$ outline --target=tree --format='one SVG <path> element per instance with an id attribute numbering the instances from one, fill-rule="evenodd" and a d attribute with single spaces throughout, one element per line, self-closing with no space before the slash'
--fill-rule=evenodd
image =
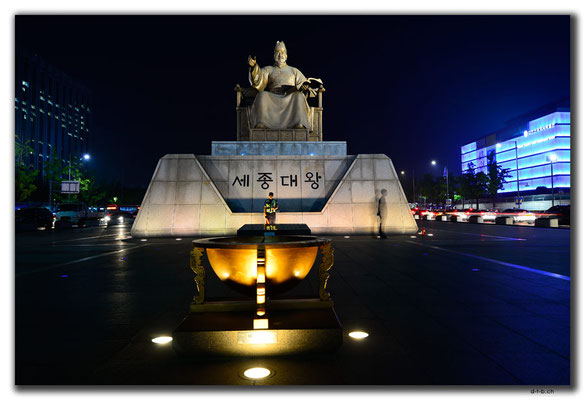
<path id="1" fill-rule="evenodd" d="M 465 198 L 476 200 L 476 208 L 479 208 L 479 199 L 485 196 L 487 192 L 488 176 L 483 172 L 475 173 L 475 164 L 471 161 L 468 165 L 468 169 L 463 174 L 460 179 L 460 189 L 461 195 Z"/>
<path id="2" fill-rule="evenodd" d="M 60 192 L 60 186 L 63 179 L 64 181 L 64 177 L 68 176 L 69 168 L 68 164 L 63 161 L 53 149 L 47 160 L 45 160 L 44 168 L 45 172 L 45 178 L 49 185 L 52 189 L 51 193 L 52 201 L 60 202 L 63 200 L 63 196 Z"/>
<path id="3" fill-rule="evenodd" d="M 493 208 L 495 208 L 496 197 L 499 190 L 503 189 L 507 178 L 511 176 L 509 173 L 510 169 L 508 168 L 504 168 L 496 162 L 496 155 L 495 151 L 490 151 L 487 156 L 487 169 L 488 171 L 487 175 L 488 179 L 487 186 L 487 191 L 491 198 L 492 202 Z"/>
<path id="4" fill-rule="evenodd" d="M 475 166 L 473 162 L 467 163 L 467 169 L 463 173 L 459 179 L 459 190 L 462 197 L 462 203 L 464 209 L 465 207 L 465 199 L 471 199 L 473 196 L 473 188 L 475 179 L 475 175 L 474 170 Z"/>
<path id="5" fill-rule="evenodd" d="M 16 201 L 24 201 L 28 200 L 38 187 L 35 184 L 36 178 L 38 174 L 38 170 L 27 164 L 27 160 L 34 150 L 30 145 L 30 141 L 24 141 L 17 135 L 15 135 L 15 189 Z"/>
<path id="6" fill-rule="evenodd" d="M 53 149 L 45 163 L 46 181 L 52 183 L 52 199 L 58 202 L 71 197 L 75 201 L 82 201 L 92 205 L 97 204 L 105 198 L 106 194 L 103 188 L 104 184 L 98 184 L 95 178 L 87 171 L 86 166 L 80 159 L 75 159 L 70 162 L 63 162 Z M 69 196 L 65 196 L 60 193 L 60 185 L 63 180 L 69 180 L 69 176 L 73 180 L 80 182 L 80 190 L 79 194 Z"/>
<path id="7" fill-rule="evenodd" d="M 472 188 L 473 197 L 476 201 L 476 209 L 479 209 L 479 200 L 487 194 L 489 178 L 484 172 L 480 171 L 480 172 L 476 173 Z"/>
<path id="8" fill-rule="evenodd" d="M 79 199 L 89 204 L 94 205 L 98 204 L 103 201 L 106 196 L 106 192 L 102 189 L 102 185 L 97 183 L 94 178 L 87 178 L 80 181 L 80 188 Z"/>
<path id="9" fill-rule="evenodd" d="M 418 189 L 419 195 L 428 200 L 429 203 L 435 204 L 441 202 L 445 198 L 441 196 L 442 192 L 441 186 L 441 182 L 434 177 L 430 174 L 426 174 L 418 181 Z"/>

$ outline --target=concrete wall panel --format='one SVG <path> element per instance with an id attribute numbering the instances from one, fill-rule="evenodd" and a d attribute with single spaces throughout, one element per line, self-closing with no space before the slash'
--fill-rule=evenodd
<path id="1" fill-rule="evenodd" d="M 329 218 L 328 225 L 334 227 L 350 227 L 354 225 L 353 219 L 353 215 L 351 205 L 347 204 L 331 204 L 328 208 L 329 214 Z"/>
<path id="2" fill-rule="evenodd" d="M 150 204 L 164 204 L 171 205 L 175 203 L 176 186 L 176 182 L 160 181 L 154 181 L 150 189 Z"/>
<path id="3" fill-rule="evenodd" d="M 210 230 L 225 230 L 226 222 L 226 216 L 225 207 L 222 205 L 214 205 L 205 204 L 201 205 L 200 218 L 200 228 L 203 230 L 209 229 Z"/>
<path id="4" fill-rule="evenodd" d="M 177 179 L 178 158 L 170 158 L 177 155 L 170 155 L 171 157 L 166 158 L 166 156 L 161 159 L 159 168 L 157 172 L 157 176 L 155 178 L 156 181 L 176 181 Z"/>
<path id="5" fill-rule="evenodd" d="M 182 181 L 176 183 L 176 191 L 175 204 L 201 204 L 201 181 Z"/>
<path id="6" fill-rule="evenodd" d="M 195 205 L 176 205 L 175 208 L 174 218 L 173 233 L 194 233 L 198 230 L 199 224 L 199 215 L 201 206 L 199 204 Z"/>
<path id="7" fill-rule="evenodd" d="M 352 180 L 351 185 L 352 203 L 375 203 L 376 199 L 376 195 L 374 181 L 361 181 Z"/>
<path id="8" fill-rule="evenodd" d="M 200 169 L 197 164 L 194 155 L 192 158 L 178 159 L 178 166 L 177 181 L 186 181 L 191 182 L 196 181 L 200 181 L 202 177 Z"/>

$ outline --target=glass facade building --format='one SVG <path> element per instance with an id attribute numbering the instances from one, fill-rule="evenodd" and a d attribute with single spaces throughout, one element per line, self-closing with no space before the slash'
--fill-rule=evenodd
<path id="1" fill-rule="evenodd" d="M 16 45 L 15 70 L 15 133 L 21 143 L 27 143 L 32 149 L 26 162 L 45 175 L 44 167 L 52 152 L 65 163 L 80 157 L 89 150 L 91 130 L 90 125 L 91 121 L 90 92 L 54 66 L 46 62 L 36 55 Z"/>
<path id="2" fill-rule="evenodd" d="M 487 174 L 487 155 L 492 152 L 496 152 L 496 162 L 504 168 L 508 168 L 510 176 L 499 193 L 526 193 L 542 187 L 558 190 L 570 188 L 570 111 L 565 108 L 557 108 L 553 111 L 542 113 L 538 117 L 527 120 L 522 124 L 498 132 L 461 147 L 461 166 L 462 172 L 469 170 L 469 164 L 473 162 L 475 173 L 482 171 Z"/>

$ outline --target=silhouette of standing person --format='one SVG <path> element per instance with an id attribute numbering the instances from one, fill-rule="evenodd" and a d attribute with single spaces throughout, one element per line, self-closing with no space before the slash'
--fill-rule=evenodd
<path id="1" fill-rule="evenodd" d="M 386 189 L 382 189 L 380 198 L 378 199 L 377 210 L 377 214 L 380 218 L 379 229 L 379 234 L 380 238 L 384 239 L 388 237 L 387 236 L 384 232 L 382 228 L 382 226 L 386 219 L 387 213 L 387 206 L 386 201 L 387 191 Z"/>

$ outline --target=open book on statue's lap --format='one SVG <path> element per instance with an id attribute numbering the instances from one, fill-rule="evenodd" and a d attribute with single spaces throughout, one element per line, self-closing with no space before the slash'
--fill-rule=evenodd
<path id="1" fill-rule="evenodd" d="M 318 89 L 323 83 L 321 79 L 317 78 L 307 78 L 307 80 L 301 85 L 307 85 L 308 87 Z"/>

